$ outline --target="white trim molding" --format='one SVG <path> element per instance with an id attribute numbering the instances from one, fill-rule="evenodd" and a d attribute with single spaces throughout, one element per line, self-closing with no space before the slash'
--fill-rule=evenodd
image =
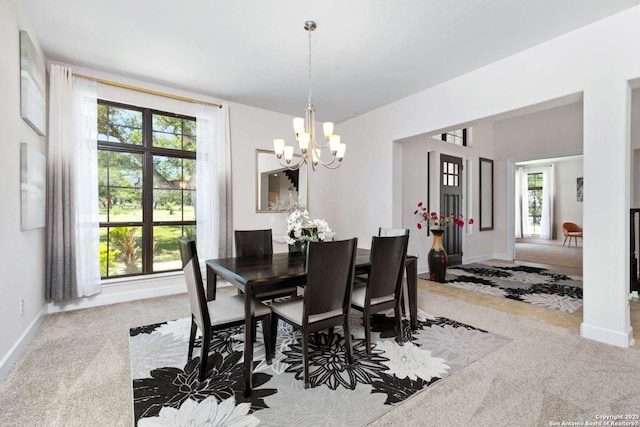
<path id="1" fill-rule="evenodd" d="M 41 325 L 45 319 L 47 314 L 47 308 L 45 305 L 40 311 L 36 317 L 26 329 L 0 362 L 0 383 L 2 383 L 20 357 L 27 346 L 32 340 Z"/>
<path id="2" fill-rule="evenodd" d="M 624 348 L 627 348 L 634 345 L 635 340 L 633 338 L 633 329 L 629 326 L 626 333 L 587 324 L 583 322 L 580 328 L 580 335 L 585 338 Z"/>

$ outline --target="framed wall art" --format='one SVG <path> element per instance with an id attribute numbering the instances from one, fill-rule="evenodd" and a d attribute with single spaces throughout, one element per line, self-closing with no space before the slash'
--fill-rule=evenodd
<path id="1" fill-rule="evenodd" d="M 583 177 L 578 177 L 577 180 L 577 201 L 579 202 L 583 202 Z"/>
<path id="2" fill-rule="evenodd" d="M 27 230 L 45 227 L 46 193 L 46 159 L 44 155 L 31 147 L 26 143 L 21 143 L 20 151 L 21 155 L 20 163 L 21 167 L 21 230 Z"/>
<path id="3" fill-rule="evenodd" d="M 29 36 L 26 31 L 20 31 L 20 71 L 21 101 L 21 117 L 40 135 L 45 136 L 46 132 L 46 71 L 43 60 L 33 44 Z"/>
<path id="4" fill-rule="evenodd" d="M 493 192 L 494 183 L 493 160 L 484 158 L 479 158 L 479 208 L 480 212 L 479 219 L 479 231 L 488 231 L 494 229 L 493 221 L 494 219 L 494 197 Z"/>

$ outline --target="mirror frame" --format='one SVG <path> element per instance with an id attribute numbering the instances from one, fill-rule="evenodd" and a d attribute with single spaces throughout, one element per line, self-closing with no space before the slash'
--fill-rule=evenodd
<path id="1" fill-rule="evenodd" d="M 479 160 L 479 231 L 489 231 L 494 229 L 494 179 L 493 160 L 480 157 Z"/>
<path id="2" fill-rule="evenodd" d="M 272 156 L 276 160 L 275 152 L 271 150 L 259 149 L 255 149 L 255 161 L 254 165 L 255 173 L 255 207 L 256 213 L 275 213 L 288 212 L 288 210 L 264 209 L 260 209 L 260 196 L 259 191 L 260 185 L 259 158 L 261 154 L 267 154 Z M 308 179 L 307 168 L 303 166 L 299 170 L 298 198 L 303 200 L 301 204 L 308 209 Z M 301 154 L 294 154 L 294 158 L 300 158 Z M 282 171 L 287 168 L 282 167 Z"/>

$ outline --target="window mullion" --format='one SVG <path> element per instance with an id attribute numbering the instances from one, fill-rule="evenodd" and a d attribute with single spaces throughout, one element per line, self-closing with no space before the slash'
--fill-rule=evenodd
<path id="1" fill-rule="evenodd" d="M 151 112 L 148 108 L 143 111 L 143 144 L 145 152 L 144 159 L 143 198 L 143 274 L 147 274 L 152 273 L 153 265 L 153 202 L 154 198 L 153 191 L 153 185 L 154 179 L 153 170 L 152 135 L 152 121 Z"/>

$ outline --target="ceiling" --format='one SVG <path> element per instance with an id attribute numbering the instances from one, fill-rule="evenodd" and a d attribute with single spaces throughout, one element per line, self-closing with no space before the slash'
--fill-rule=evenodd
<path id="1" fill-rule="evenodd" d="M 48 59 L 104 71 L 292 115 L 303 115 L 307 100 L 308 40 L 303 24 L 307 19 L 316 20 L 318 27 L 312 35 L 312 99 L 318 120 L 340 122 L 471 71 L 630 7 L 640 4 L 640 0 L 280 0 L 259 1 L 251 0 L 13 0 Z"/>

